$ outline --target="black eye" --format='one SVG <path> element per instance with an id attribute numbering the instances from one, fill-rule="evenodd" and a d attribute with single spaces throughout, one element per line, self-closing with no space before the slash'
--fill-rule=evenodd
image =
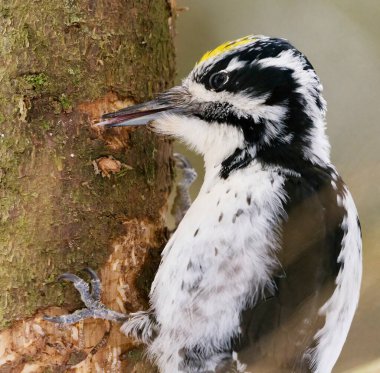
<path id="1" fill-rule="evenodd" d="M 215 90 L 219 90 L 220 89 L 228 82 L 229 78 L 227 72 L 221 71 L 216 73 L 215 73 L 210 76 L 209 81 L 210 87 Z"/>

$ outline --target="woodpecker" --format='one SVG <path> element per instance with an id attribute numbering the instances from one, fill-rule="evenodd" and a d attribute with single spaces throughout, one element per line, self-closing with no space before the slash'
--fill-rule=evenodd
<path id="1" fill-rule="evenodd" d="M 358 303 L 362 270 L 361 231 L 355 204 L 346 186 L 330 161 L 330 146 L 325 131 L 326 106 L 320 81 L 308 59 L 285 39 L 262 36 L 248 36 L 222 45 L 203 56 L 180 85 L 161 94 L 154 100 L 104 115 L 99 125 L 106 127 L 146 125 L 155 132 L 179 139 L 204 157 L 205 177 L 200 191 L 162 252 L 162 260 L 150 290 L 150 309 L 126 315 L 109 310 L 100 302 L 100 283 L 95 273 L 90 270 L 92 291 L 83 280 L 73 274 L 64 274 L 63 278 L 73 282 L 87 307 L 72 314 L 46 319 L 59 323 L 72 323 L 87 317 L 99 317 L 123 322 L 121 330 L 147 344 L 148 355 L 158 364 L 160 372 L 224 372 L 237 371 L 330 373 L 336 363 L 346 339 Z"/>

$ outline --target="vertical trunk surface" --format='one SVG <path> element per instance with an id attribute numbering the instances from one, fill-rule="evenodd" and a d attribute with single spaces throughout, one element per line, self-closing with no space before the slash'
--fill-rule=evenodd
<path id="1" fill-rule="evenodd" d="M 171 27 L 171 8 L 166 0 L 3 0 L 0 5 L 0 285 L 0 372 L 93 372 L 144 371 L 140 347 L 120 334 L 117 326 L 101 320 L 92 320 L 66 327 L 58 327 L 40 319 L 43 314 L 61 314 L 82 306 L 71 285 L 55 282 L 56 276 L 63 272 L 79 273 L 85 267 L 91 267 L 100 273 L 104 290 L 102 299 L 107 306 L 119 311 L 133 311 L 147 306 L 147 292 L 166 236 L 162 216 L 171 184 L 170 143 L 143 130 L 100 130 L 91 122 L 103 112 L 114 110 L 133 102 L 149 99 L 154 92 L 162 91 L 172 83 L 174 64 Z"/>

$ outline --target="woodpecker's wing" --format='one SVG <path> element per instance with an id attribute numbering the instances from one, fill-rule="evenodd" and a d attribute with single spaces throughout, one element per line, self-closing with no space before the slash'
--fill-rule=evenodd
<path id="1" fill-rule="evenodd" d="M 338 256 L 342 249 L 342 240 L 345 233 L 342 225 L 346 212 L 344 206 L 338 204 L 339 197 L 345 190 L 344 184 L 334 171 L 312 168 L 305 170 L 301 177 L 289 177 L 284 185 L 288 197 L 284 207 L 287 215 L 282 224 L 282 242 L 279 257 L 281 267 L 275 277 L 277 292 L 249 309 L 245 310 L 242 317 L 242 337 L 235 347 L 235 351 L 240 351 L 239 358 L 255 371 L 276 372 L 310 372 L 310 355 L 304 353 L 316 347 L 315 336 L 325 323 L 325 317 L 318 312 L 335 291 L 335 283 L 340 267 Z"/>

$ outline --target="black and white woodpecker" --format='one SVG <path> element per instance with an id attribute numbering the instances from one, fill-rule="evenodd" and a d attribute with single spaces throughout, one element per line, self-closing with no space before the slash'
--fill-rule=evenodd
<path id="1" fill-rule="evenodd" d="M 325 131 L 325 102 L 321 94 L 322 86 L 310 62 L 286 40 L 261 36 L 249 36 L 222 45 L 204 55 L 181 85 L 161 94 L 154 100 L 105 115 L 100 125 L 107 127 L 149 124 L 150 130 L 180 139 L 204 157 L 205 175 L 201 190 L 162 252 L 162 260 L 150 290 L 150 310 L 124 315 L 106 309 L 99 301 L 99 281 L 92 272 L 92 293 L 84 281 L 71 274 L 62 275 L 79 289 L 87 307 L 72 314 L 48 319 L 55 322 L 71 323 L 87 317 L 100 317 L 124 322 L 121 329 L 125 334 L 134 336 L 147 344 L 149 354 L 156 362 L 161 372 L 227 372 L 234 363 L 240 371 L 254 367 L 254 372 L 331 372 L 343 347 L 358 303 L 362 269 L 361 258 L 361 231 L 356 209 L 350 193 L 330 161 L 328 140 Z"/>

